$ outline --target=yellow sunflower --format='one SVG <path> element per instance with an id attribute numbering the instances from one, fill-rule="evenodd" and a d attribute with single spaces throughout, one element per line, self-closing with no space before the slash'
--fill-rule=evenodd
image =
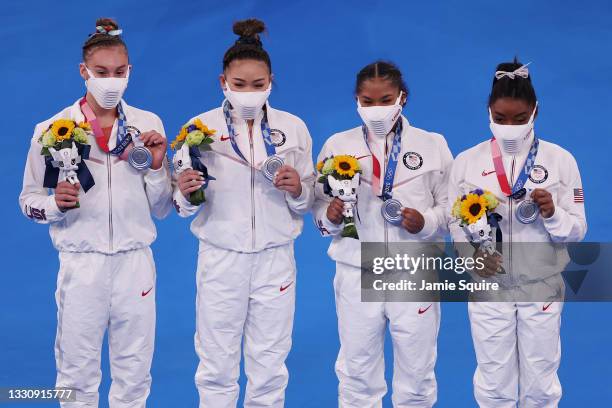
<path id="1" fill-rule="evenodd" d="M 51 130 L 56 139 L 56 141 L 60 142 L 70 138 L 73 131 L 75 127 L 74 121 L 65 119 L 60 119 L 55 121 L 52 125 Z"/>
<path id="2" fill-rule="evenodd" d="M 339 156 L 335 156 L 333 162 L 333 169 L 337 172 L 339 176 L 343 176 L 354 177 L 355 173 L 360 171 L 359 164 L 355 157 L 347 155 L 341 155 Z"/>
<path id="3" fill-rule="evenodd" d="M 91 125 L 87 122 L 80 122 L 77 126 L 85 130 L 91 130 Z"/>
<path id="4" fill-rule="evenodd" d="M 184 141 L 188 133 L 187 131 L 187 127 L 185 126 L 183 126 L 180 131 L 176 138 L 176 141 Z"/>
<path id="5" fill-rule="evenodd" d="M 464 220 L 468 222 L 468 224 L 472 224 L 476 222 L 483 216 L 486 211 L 487 205 L 487 200 L 483 197 L 476 194 L 468 194 L 465 200 L 462 201 L 461 206 L 461 215 Z"/>
<path id="6" fill-rule="evenodd" d="M 194 125 L 201 131 L 206 135 L 212 135 L 217 131 L 208 128 L 206 125 L 204 125 L 202 121 L 198 118 L 196 118 L 193 122 Z"/>
<path id="7" fill-rule="evenodd" d="M 320 161 L 319 163 L 318 161 L 316 168 L 319 173 L 321 172 L 324 165 L 324 161 Z"/>

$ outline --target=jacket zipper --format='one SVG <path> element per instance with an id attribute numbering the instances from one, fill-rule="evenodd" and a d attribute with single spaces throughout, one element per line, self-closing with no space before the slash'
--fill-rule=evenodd
<path id="1" fill-rule="evenodd" d="M 251 177 L 251 212 L 252 234 L 252 249 L 255 250 L 255 202 L 254 189 L 255 183 L 254 160 L 254 153 L 253 136 L 252 127 L 249 127 L 248 123 L 247 123 L 249 138 L 250 153 L 251 163 L 250 167 Z"/>
<path id="2" fill-rule="evenodd" d="M 382 175 L 384 181 L 384 177 L 386 174 L 386 172 L 388 164 L 388 144 L 387 137 L 385 137 L 385 153 L 384 157 L 385 159 L 383 163 L 383 170 L 381 174 Z M 384 231 L 385 252 L 385 256 L 388 256 L 388 228 L 387 221 L 383 219 Z"/>
<path id="3" fill-rule="evenodd" d="M 112 193 L 111 170 L 111 157 L 110 153 L 107 153 L 107 170 L 108 192 L 109 218 L 108 217 L 109 226 L 109 248 L 110 252 L 113 252 L 113 231 L 112 208 Z"/>
<path id="4" fill-rule="evenodd" d="M 513 219 L 512 215 L 513 202 L 513 198 L 509 196 L 509 212 L 508 216 L 509 228 L 509 263 L 512 283 L 514 284 L 514 276 L 512 268 L 512 227 Z M 515 157 L 513 156 L 511 167 L 511 176 L 510 183 L 514 184 Z"/>

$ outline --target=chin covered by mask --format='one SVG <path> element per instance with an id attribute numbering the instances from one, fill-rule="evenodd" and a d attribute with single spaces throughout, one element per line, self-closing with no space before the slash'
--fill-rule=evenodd
<path id="1" fill-rule="evenodd" d="M 100 107 L 107 109 L 115 108 L 119 103 L 127 87 L 129 78 L 129 69 L 125 78 L 108 77 L 102 78 L 96 78 L 90 70 L 86 67 L 85 67 L 89 76 L 85 83 L 88 91 L 94 98 Z"/>
<path id="2" fill-rule="evenodd" d="M 528 122 L 526 124 L 518 125 L 504 125 L 498 124 L 493 121 L 491 112 L 489 107 L 490 124 L 490 128 L 495 138 L 499 143 L 501 148 L 505 153 L 514 155 L 522 151 L 527 143 L 531 142 L 534 125 L 534 119 L 537 108 L 537 101 L 536 104 Z"/>
<path id="3" fill-rule="evenodd" d="M 263 108 L 271 92 L 271 83 L 266 91 L 242 92 L 231 91 L 228 81 L 226 82 L 226 88 L 223 92 L 225 97 L 230 103 L 237 116 L 244 120 L 251 120 L 256 118 Z"/>
<path id="4" fill-rule="evenodd" d="M 402 110 L 401 100 L 402 91 L 393 105 L 364 107 L 361 105 L 357 97 L 358 113 L 369 130 L 377 137 L 384 138 L 393 128 L 398 119 L 400 118 Z"/>

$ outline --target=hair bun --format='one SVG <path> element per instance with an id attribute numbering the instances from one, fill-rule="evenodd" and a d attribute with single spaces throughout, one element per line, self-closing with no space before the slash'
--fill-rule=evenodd
<path id="1" fill-rule="evenodd" d="M 110 35 L 116 35 L 122 32 L 117 22 L 113 19 L 103 17 L 105 18 L 98 18 L 96 21 L 96 29 L 94 33 L 107 34 L 114 32 L 119 31 L 119 33 L 115 33 Z"/>
<path id="2" fill-rule="evenodd" d="M 266 28 L 264 22 L 258 19 L 253 18 L 249 19 L 238 21 L 233 24 L 233 32 L 241 38 L 251 38 L 259 40 L 259 34 L 265 31 Z"/>

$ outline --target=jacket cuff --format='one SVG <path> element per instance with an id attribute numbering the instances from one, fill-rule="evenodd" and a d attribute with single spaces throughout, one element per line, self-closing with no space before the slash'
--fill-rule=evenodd
<path id="1" fill-rule="evenodd" d="M 547 231 L 549 232 L 557 230 L 562 224 L 563 220 L 565 217 L 565 210 L 559 206 L 555 206 L 555 212 L 551 217 L 547 218 L 543 218 L 543 223 Z"/>
<path id="2" fill-rule="evenodd" d="M 292 196 L 289 192 L 285 192 L 285 197 L 288 204 L 291 208 L 298 208 L 307 201 L 307 192 L 305 184 L 301 181 L 301 194 L 296 198 L 292 197 Z"/>
<path id="3" fill-rule="evenodd" d="M 166 161 L 165 160 L 160 168 L 156 170 L 151 168 L 147 170 L 144 177 L 146 183 L 156 184 L 161 183 L 167 181 L 169 177 Z"/>
<path id="4" fill-rule="evenodd" d="M 340 233 L 343 228 L 343 224 L 341 223 L 337 225 L 330 221 L 325 212 L 322 217 L 316 219 L 317 226 L 322 236 L 334 236 Z"/>
<path id="5" fill-rule="evenodd" d="M 173 196 L 173 203 L 176 210 L 179 215 L 188 216 L 194 214 L 198 210 L 199 206 L 194 205 L 190 203 L 188 199 L 178 190 Z"/>
<path id="6" fill-rule="evenodd" d="M 48 195 L 46 206 L 45 205 L 46 211 L 46 217 L 49 222 L 54 222 L 59 221 L 66 217 L 67 211 L 63 212 L 59 208 L 55 199 L 55 195 Z"/>
<path id="7" fill-rule="evenodd" d="M 435 234 L 438 229 L 438 226 L 435 218 L 431 210 L 427 210 L 422 214 L 424 219 L 424 224 L 423 228 L 420 232 L 415 235 L 422 239 L 426 239 L 430 238 Z"/>

